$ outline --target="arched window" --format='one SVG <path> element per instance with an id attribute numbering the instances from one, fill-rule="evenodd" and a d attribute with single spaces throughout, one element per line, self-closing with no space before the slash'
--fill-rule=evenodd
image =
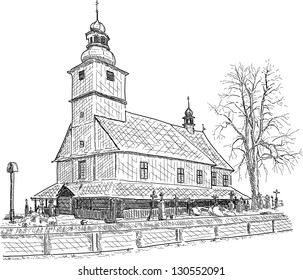
<path id="1" fill-rule="evenodd" d="M 101 37 L 101 44 L 105 45 L 106 44 L 106 40 L 105 37 Z"/>

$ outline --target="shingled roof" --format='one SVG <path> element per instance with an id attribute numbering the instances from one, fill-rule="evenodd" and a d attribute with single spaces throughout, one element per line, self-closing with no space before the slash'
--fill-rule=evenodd
<path id="1" fill-rule="evenodd" d="M 104 117 L 96 116 L 96 118 L 102 127 L 108 134 L 120 151 L 133 152 L 153 155 L 193 161 L 211 165 L 215 165 L 215 163 L 204 153 L 174 128 L 171 124 L 151 118 L 127 112 L 126 118 L 125 122 L 109 119 Z"/>
<path id="2" fill-rule="evenodd" d="M 33 197 L 34 199 L 47 198 L 55 198 L 58 196 L 59 192 L 62 187 L 70 189 L 74 193 L 75 197 L 111 197 L 135 199 L 150 199 L 150 194 L 155 190 L 157 194 L 163 193 L 165 199 L 173 199 L 176 194 L 179 199 L 188 199 L 189 197 L 192 199 L 213 199 L 213 195 L 217 195 L 219 199 L 230 199 L 230 192 L 233 191 L 237 197 L 242 197 L 245 199 L 250 198 L 242 193 L 231 187 L 221 187 L 203 188 L 199 187 L 170 185 L 155 183 L 138 183 L 118 181 L 105 181 L 107 180 L 99 182 L 81 182 L 61 184 L 55 184 L 38 193 Z"/>
<path id="3" fill-rule="evenodd" d="M 233 168 L 229 165 L 212 145 L 206 136 L 204 132 L 198 131 L 190 133 L 183 127 L 171 124 L 155 119 L 139 115 L 132 113 L 126 112 L 126 121 L 121 121 L 105 118 L 107 117 L 95 116 L 95 117 L 102 130 L 109 136 L 108 140 L 113 142 L 116 151 L 131 152 L 177 159 L 193 161 L 210 165 L 215 167 L 233 171 Z M 68 131 L 58 154 L 55 160 L 65 159 L 71 157 L 71 126 Z M 94 154 L 99 151 L 89 151 L 87 155 Z"/>
<path id="4" fill-rule="evenodd" d="M 102 127 L 109 135 L 119 149 L 123 151 L 135 152 L 153 155 L 163 156 L 200 162 L 213 165 L 218 168 L 222 168 L 228 170 L 233 171 L 233 168 L 229 165 L 212 145 L 206 136 L 204 132 L 196 131 L 192 134 L 188 132 L 185 128 L 167 123 L 159 120 L 127 112 L 125 122 L 109 119 L 104 117 L 96 116 L 96 118 Z"/>
<path id="5" fill-rule="evenodd" d="M 210 142 L 206 136 L 204 132 L 199 131 L 195 131 L 195 133 L 189 133 L 185 128 L 177 126 L 174 126 L 175 129 L 187 139 L 192 143 L 200 150 L 205 154 L 215 163 L 217 168 L 221 168 L 226 169 L 231 171 L 235 171 L 234 170 L 223 158 L 213 146 Z"/>

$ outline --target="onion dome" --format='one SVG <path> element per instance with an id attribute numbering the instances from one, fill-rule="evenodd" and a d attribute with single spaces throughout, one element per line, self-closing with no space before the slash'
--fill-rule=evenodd
<path id="1" fill-rule="evenodd" d="M 98 20 L 97 20 L 91 24 L 90 27 L 91 31 L 99 31 L 105 33 L 106 31 L 105 26 Z"/>
<path id="2" fill-rule="evenodd" d="M 185 112 L 185 116 L 188 117 L 192 117 L 193 115 L 193 111 L 188 107 Z"/>

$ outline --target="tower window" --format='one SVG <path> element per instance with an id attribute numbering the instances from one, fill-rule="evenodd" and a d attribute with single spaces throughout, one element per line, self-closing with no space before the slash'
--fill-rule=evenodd
<path id="1" fill-rule="evenodd" d="M 94 38 L 94 42 L 97 43 L 101 43 L 101 38 L 99 36 L 95 36 Z"/>
<path id="2" fill-rule="evenodd" d="M 105 44 L 104 45 L 106 44 L 106 41 L 105 37 L 101 37 L 101 44 Z"/>
<path id="3" fill-rule="evenodd" d="M 83 140 L 79 140 L 81 141 L 79 142 L 80 148 L 84 148 L 84 141 Z"/>
<path id="4" fill-rule="evenodd" d="M 223 175 L 223 186 L 228 186 L 228 175 Z"/>
<path id="5" fill-rule="evenodd" d="M 203 182 L 203 171 L 201 170 L 197 170 L 197 184 L 202 184 Z"/>
<path id="6" fill-rule="evenodd" d="M 84 116 L 84 112 L 82 110 L 80 113 L 80 118 L 83 118 Z"/>
<path id="7" fill-rule="evenodd" d="M 116 80 L 115 79 L 114 73 L 111 71 L 107 71 L 106 73 L 107 77 L 107 80 L 112 81 Z"/>
<path id="8" fill-rule="evenodd" d="M 86 162 L 84 159 L 83 161 L 79 161 L 78 164 L 78 179 L 85 179 L 86 175 Z"/>
<path id="9" fill-rule="evenodd" d="M 140 178 L 143 179 L 148 179 L 148 163 L 146 162 L 140 162 Z"/>
<path id="10" fill-rule="evenodd" d="M 86 71 L 82 70 L 80 71 L 79 72 L 79 78 L 80 82 L 82 80 L 84 80 L 85 76 L 85 72 Z"/>
<path id="11" fill-rule="evenodd" d="M 211 179 L 212 186 L 216 186 L 217 184 L 217 172 L 212 172 L 211 174 L 211 178 L 212 180 Z"/>
<path id="12" fill-rule="evenodd" d="M 229 180 L 230 187 L 232 184 L 232 175 L 229 176 L 230 182 Z"/>
<path id="13" fill-rule="evenodd" d="M 184 168 L 178 168 L 177 171 L 177 182 L 180 183 L 184 183 Z"/>

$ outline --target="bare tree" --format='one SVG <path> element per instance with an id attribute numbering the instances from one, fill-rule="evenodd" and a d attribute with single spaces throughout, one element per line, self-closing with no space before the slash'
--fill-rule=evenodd
<path id="1" fill-rule="evenodd" d="M 242 167 L 245 167 L 250 183 L 253 198 L 259 194 L 259 183 L 260 171 L 264 170 L 267 176 L 269 167 L 268 166 L 269 162 L 274 171 L 283 173 L 285 169 L 291 171 L 302 154 L 302 150 L 298 151 L 294 151 L 292 147 L 295 139 L 294 135 L 296 131 L 291 129 L 289 122 L 289 116 L 285 111 L 284 98 L 281 92 L 281 78 L 279 72 L 275 69 L 273 65 L 267 62 L 264 68 L 256 68 L 252 65 L 247 67 L 232 65 L 231 71 L 226 76 L 226 80 L 222 81 L 225 86 L 224 93 L 220 94 L 220 103 L 216 106 L 211 105 L 211 109 L 222 118 L 221 124 L 217 125 L 214 134 L 219 138 L 225 137 L 227 130 L 232 130 L 234 137 L 230 145 L 231 151 L 230 157 L 233 158 L 240 156 L 240 160 L 236 167 L 240 175 Z"/>

